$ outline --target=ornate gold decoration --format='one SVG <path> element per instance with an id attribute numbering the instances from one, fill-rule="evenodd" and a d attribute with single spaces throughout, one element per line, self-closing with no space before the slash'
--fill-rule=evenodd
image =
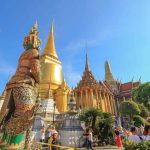
<path id="1" fill-rule="evenodd" d="M 60 60 L 58 58 L 57 53 L 55 48 L 54 35 L 54 26 L 52 22 L 50 33 L 46 44 L 46 45 L 42 54 L 40 58 L 41 66 L 41 80 L 39 88 L 41 99 L 42 100 L 44 100 L 46 98 L 47 92 L 49 88 L 49 84 L 51 83 L 51 89 L 52 93 L 61 85 L 62 81 L 62 66 Z M 57 104 L 57 101 L 56 102 Z"/>

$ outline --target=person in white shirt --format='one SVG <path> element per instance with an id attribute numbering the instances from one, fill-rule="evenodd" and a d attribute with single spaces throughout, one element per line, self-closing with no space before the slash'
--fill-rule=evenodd
<path id="1" fill-rule="evenodd" d="M 40 142 L 44 142 L 45 140 L 45 130 L 44 126 L 42 126 L 40 136 Z"/>
<path id="2" fill-rule="evenodd" d="M 138 131 L 136 127 L 131 127 L 131 133 L 132 133 L 129 137 L 129 141 L 131 142 L 135 142 L 137 144 L 141 142 L 141 140 L 139 136 L 138 135 Z"/>
<path id="3" fill-rule="evenodd" d="M 52 126 L 51 133 L 51 135 L 56 134 L 58 133 L 55 128 L 55 126 Z"/>
<path id="4" fill-rule="evenodd" d="M 144 129 L 144 134 L 145 136 L 143 138 L 144 141 L 150 141 L 150 125 L 146 125 Z"/>
<path id="5" fill-rule="evenodd" d="M 93 133 L 91 132 L 93 132 L 92 128 L 89 128 L 88 135 L 88 147 L 93 150 L 94 150 L 92 146 L 93 142 Z"/>

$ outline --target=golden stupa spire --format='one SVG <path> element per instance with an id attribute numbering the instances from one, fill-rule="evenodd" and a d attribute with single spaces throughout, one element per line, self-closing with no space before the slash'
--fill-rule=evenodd
<path id="1" fill-rule="evenodd" d="M 88 50 L 86 46 L 86 59 L 85 70 L 90 70 L 88 60 Z"/>
<path id="2" fill-rule="evenodd" d="M 54 57 L 58 59 L 58 58 L 55 47 L 54 36 L 54 23 L 52 22 L 50 33 L 45 47 L 44 51 L 42 55 L 46 55 Z"/>
<path id="3" fill-rule="evenodd" d="M 109 61 L 105 61 L 105 80 L 109 82 L 111 81 L 115 81 L 114 77 L 113 77 L 110 66 L 108 62 Z"/>

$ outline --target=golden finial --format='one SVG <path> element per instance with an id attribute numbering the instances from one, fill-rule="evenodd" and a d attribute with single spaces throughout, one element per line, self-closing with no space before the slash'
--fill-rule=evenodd
<path id="1" fill-rule="evenodd" d="M 38 25 L 37 21 L 36 21 L 31 29 L 32 30 L 28 33 L 30 34 L 34 34 L 38 35 L 39 34 L 38 29 Z"/>
<path id="2" fill-rule="evenodd" d="M 38 29 L 38 24 L 37 19 L 34 25 L 34 28 L 37 29 Z"/>
<path id="3" fill-rule="evenodd" d="M 52 21 L 50 33 L 45 47 L 44 51 L 42 55 L 46 55 L 55 57 L 57 60 L 58 58 L 55 47 L 54 36 L 54 25 Z"/>
<path id="4" fill-rule="evenodd" d="M 86 46 L 86 59 L 85 70 L 90 70 L 88 60 L 88 52 L 87 43 Z"/>

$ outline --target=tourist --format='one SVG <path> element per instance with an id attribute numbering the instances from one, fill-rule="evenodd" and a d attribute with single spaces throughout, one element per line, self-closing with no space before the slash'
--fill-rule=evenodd
<path id="1" fill-rule="evenodd" d="M 128 137 L 127 130 L 124 128 L 123 127 L 121 134 L 120 133 L 121 139 L 127 139 Z"/>
<path id="2" fill-rule="evenodd" d="M 93 133 L 91 132 L 93 132 L 92 128 L 89 128 L 88 135 L 88 148 L 92 149 L 93 150 L 94 150 L 92 146 L 93 142 Z"/>
<path id="3" fill-rule="evenodd" d="M 150 139 L 150 125 L 146 125 L 144 129 L 144 130 L 143 134 L 146 136 L 143 136 L 143 140 L 145 141 L 149 141 Z"/>
<path id="4" fill-rule="evenodd" d="M 52 136 L 52 145 L 58 145 L 59 143 L 58 138 L 58 134 L 56 133 L 55 132 Z M 56 146 L 52 146 L 52 150 L 58 150 L 58 147 Z"/>
<path id="5" fill-rule="evenodd" d="M 85 145 L 87 148 L 88 150 L 88 138 L 89 128 L 86 128 L 85 133 L 82 135 L 85 136 Z"/>
<path id="6" fill-rule="evenodd" d="M 51 131 L 51 135 L 52 135 L 56 133 L 58 133 L 55 128 L 55 126 L 52 126 Z"/>
<path id="7" fill-rule="evenodd" d="M 127 131 L 127 137 L 128 137 L 132 134 L 130 130 L 130 128 L 128 128 Z"/>
<path id="8" fill-rule="evenodd" d="M 44 126 L 42 126 L 41 131 L 40 138 L 40 142 L 44 142 L 45 140 L 45 131 Z"/>
<path id="9" fill-rule="evenodd" d="M 141 138 L 143 135 L 144 129 L 145 128 L 141 125 L 139 129 L 138 130 L 138 134 Z"/>
<path id="10" fill-rule="evenodd" d="M 115 133 L 116 137 L 115 135 L 116 146 L 119 148 L 122 147 L 122 143 L 120 135 L 119 128 L 117 128 L 115 129 Z"/>
<path id="11" fill-rule="evenodd" d="M 51 126 L 48 126 L 48 127 L 45 133 L 45 142 L 48 143 L 51 136 Z"/>
<path id="12" fill-rule="evenodd" d="M 138 135 L 138 131 L 136 127 L 131 127 L 131 129 L 130 129 L 132 134 L 129 136 L 129 141 L 131 142 L 135 142 L 137 144 L 141 142 L 141 140 L 139 136 Z"/>

